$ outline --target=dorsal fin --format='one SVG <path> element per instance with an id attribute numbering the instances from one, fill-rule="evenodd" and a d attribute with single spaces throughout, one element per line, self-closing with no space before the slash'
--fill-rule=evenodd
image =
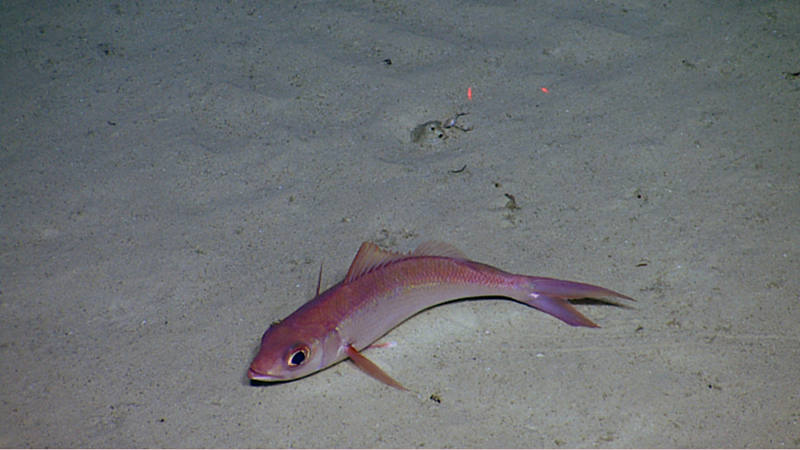
<path id="1" fill-rule="evenodd" d="M 409 256 L 406 254 L 398 253 L 383 249 L 371 242 L 363 242 L 352 263 L 344 280 L 344 283 L 348 283 L 358 278 L 368 272 L 378 267 L 388 263 Z"/>
<path id="2" fill-rule="evenodd" d="M 320 292 L 322 275 L 322 263 L 321 261 L 318 277 L 318 281 L 316 291 L 316 296 L 319 296 Z"/>
<path id="3" fill-rule="evenodd" d="M 419 245 L 411 254 L 415 256 L 438 256 L 462 259 L 468 259 L 464 253 L 454 246 L 443 242 L 435 241 L 427 241 Z"/>
<path id="4" fill-rule="evenodd" d="M 365 274 L 391 262 L 411 256 L 433 256 L 448 257 L 462 259 L 467 259 L 463 252 L 451 245 L 445 243 L 433 241 L 429 241 L 421 244 L 411 253 L 399 253 L 383 249 L 371 242 L 364 242 L 359 249 L 350 267 L 344 280 L 344 284 L 351 282 Z"/>

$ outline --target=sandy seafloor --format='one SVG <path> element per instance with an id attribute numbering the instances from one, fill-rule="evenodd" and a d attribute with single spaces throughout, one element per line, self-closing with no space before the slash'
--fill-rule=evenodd
<path id="1" fill-rule="evenodd" d="M 471 447 L 800 446 L 800 26 L 800 3 L 791 0 L 747 2 L 616 1 L 446 2 L 3 2 L 0 6 L 0 182 L 0 374 L 0 446 Z M 517 303 L 498 300 L 453 303 L 419 314 L 387 335 L 398 347 L 364 352 L 414 393 L 400 392 L 377 382 L 346 362 L 296 382 L 253 387 L 244 375 L 264 329 L 313 296 L 320 262 L 325 287 L 341 279 L 362 240 L 404 251 L 430 239 L 454 243 L 474 259 L 516 272 L 601 284 L 637 298 L 635 309 L 579 305 L 602 329 L 577 329 Z M 411 130 L 427 121 L 448 119 L 458 112 L 460 127 L 412 143 Z"/>

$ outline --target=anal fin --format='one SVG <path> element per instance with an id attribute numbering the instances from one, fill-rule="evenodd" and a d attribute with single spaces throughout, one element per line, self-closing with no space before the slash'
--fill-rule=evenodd
<path id="1" fill-rule="evenodd" d="M 352 345 L 348 345 L 345 350 L 345 352 L 354 364 L 361 370 L 376 379 L 390 386 L 404 391 L 408 390 L 381 369 L 374 363 L 357 351 Z"/>

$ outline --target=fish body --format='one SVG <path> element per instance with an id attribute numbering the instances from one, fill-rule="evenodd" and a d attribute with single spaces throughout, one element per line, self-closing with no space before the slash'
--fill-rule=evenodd
<path id="1" fill-rule="evenodd" d="M 349 358 L 362 370 L 381 381 L 399 389 L 406 389 L 362 355 L 361 351 L 399 324 L 422 310 L 456 299 L 498 297 L 510 298 L 550 314 L 573 326 L 598 327 L 593 322 L 578 312 L 566 299 L 601 298 L 633 299 L 614 291 L 592 285 L 548 278 L 514 274 L 468 259 L 454 247 L 440 243 L 425 243 L 409 254 L 396 253 L 381 249 L 373 243 L 364 242 L 359 250 L 345 278 L 308 302 L 283 320 L 272 324 L 263 335 L 260 350 L 249 367 L 248 378 L 257 381 L 281 381 L 303 377 Z"/>

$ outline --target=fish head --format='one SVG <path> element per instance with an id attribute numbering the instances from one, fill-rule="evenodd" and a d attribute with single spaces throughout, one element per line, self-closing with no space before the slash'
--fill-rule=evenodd
<path id="1" fill-rule="evenodd" d="M 250 365 L 248 372 L 248 378 L 255 381 L 284 381 L 303 377 L 327 367 L 325 356 L 325 335 L 311 332 L 304 332 L 286 322 L 280 322 L 271 325 L 265 332 L 262 338 L 260 350 Z"/>

